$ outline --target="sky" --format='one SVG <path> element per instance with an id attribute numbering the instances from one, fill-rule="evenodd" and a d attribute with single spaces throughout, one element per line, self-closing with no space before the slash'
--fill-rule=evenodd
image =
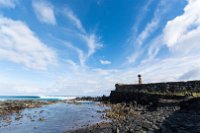
<path id="1" fill-rule="evenodd" d="M 16 0 L 0 0 L 0 95 L 75 95 L 84 96 L 89 95 L 93 96 L 106 94 L 109 95 L 110 91 L 114 89 L 116 83 L 125 84 L 135 84 L 138 82 L 137 75 L 141 73 L 143 83 L 165 82 L 176 81 L 200 80 L 200 0 L 115 0 Z"/>

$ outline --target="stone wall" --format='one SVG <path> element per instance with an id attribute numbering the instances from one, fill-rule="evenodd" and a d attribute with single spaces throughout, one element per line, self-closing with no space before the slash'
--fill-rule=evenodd
<path id="1" fill-rule="evenodd" d="M 111 91 L 110 97 L 110 101 L 113 102 L 126 102 L 135 101 L 141 104 L 146 104 L 149 102 L 151 102 L 156 103 L 161 97 L 166 98 L 183 98 L 183 96 L 165 95 L 161 95 L 163 94 L 184 93 L 187 95 L 188 93 L 195 92 L 200 92 L 200 81 L 188 81 L 186 82 L 172 82 L 158 83 L 140 84 L 132 84 L 127 85 L 123 84 L 117 84 L 115 85 L 116 89 L 113 91 Z"/>
<path id="2" fill-rule="evenodd" d="M 186 82 L 171 82 L 157 83 L 141 84 L 137 84 L 121 85 L 117 84 L 115 85 L 116 89 L 115 91 L 120 92 L 173 92 L 186 92 L 184 91 L 193 92 L 200 92 L 200 81 L 188 81 Z"/>

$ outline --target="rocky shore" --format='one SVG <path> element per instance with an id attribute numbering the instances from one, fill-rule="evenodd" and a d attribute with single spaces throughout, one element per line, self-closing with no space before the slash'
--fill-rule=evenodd
<path id="1" fill-rule="evenodd" d="M 3 127 L 9 126 L 13 121 L 19 121 L 25 117 L 26 117 L 32 121 L 37 121 L 34 118 L 36 113 L 42 114 L 41 113 L 44 111 L 42 110 L 39 112 L 34 112 L 34 114 L 25 114 L 25 116 L 21 114 L 21 112 L 23 109 L 32 108 L 38 108 L 44 105 L 47 105 L 52 104 L 58 102 L 56 101 L 48 101 L 30 100 L 9 100 L 5 101 L 0 101 L 0 128 Z M 41 117 L 37 120 L 41 122 L 45 120 L 43 117 Z M 14 119 L 12 119 L 12 116 L 14 116 Z M 21 122 L 20 124 L 22 124 Z"/>
<path id="2" fill-rule="evenodd" d="M 95 125 L 89 126 L 88 127 L 72 131 L 67 132 L 74 133 L 83 133 L 81 132 L 90 133 L 200 133 L 200 98 L 191 99 L 160 99 L 156 105 L 154 104 L 144 105 L 140 105 L 135 102 L 131 103 L 126 103 L 108 104 L 106 105 L 111 107 L 111 109 L 107 111 L 106 117 L 112 119 L 112 122 L 106 123 L 99 123 Z"/>
<path id="3" fill-rule="evenodd" d="M 152 101 L 147 104 L 140 104 L 141 102 L 134 101 L 127 103 L 128 102 L 115 103 L 111 103 L 108 101 L 100 101 L 103 103 L 99 106 L 107 106 L 106 110 L 102 111 L 102 110 L 98 112 L 102 114 L 102 119 L 110 121 L 108 122 L 103 122 L 92 125 L 86 125 L 88 126 L 83 128 L 71 131 L 67 131 L 66 133 L 127 133 L 186 133 L 200 133 L 200 98 L 185 97 L 181 99 L 171 98 L 173 99 L 167 98 L 162 97 L 154 102 Z M 0 125 L 0 127 L 6 126 L 10 124 L 11 119 L 8 115 L 13 113 L 16 114 L 14 119 L 19 120 L 24 117 L 20 113 L 20 111 L 26 108 L 35 108 L 54 103 L 59 101 L 46 101 L 25 100 L 21 101 L 0 101 L 0 115 L 1 121 L 7 124 Z M 33 119 L 30 115 L 30 120 L 33 121 L 37 120 L 42 122 L 46 119 L 41 116 Z M 89 98 L 77 99 L 80 100 L 87 100 Z M 43 113 L 42 109 L 39 113 Z"/>
<path id="4" fill-rule="evenodd" d="M 9 101 L 0 101 L 0 116 L 13 113 L 17 113 L 21 111 L 22 109 L 29 108 L 35 108 L 43 106 L 41 105 L 46 105 L 51 104 L 57 102 L 55 101 L 45 101 L 29 100 L 9 100 L 11 101 L 7 100 Z"/>
<path id="5" fill-rule="evenodd" d="M 77 97 L 73 100 L 76 101 L 90 101 L 99 102 L 100 101 L 105 103 L 110 100 L 108 99 L 111 97 L 107 96 L 103 95 L 104 96 L 91 97 L 91 96 Z"/>

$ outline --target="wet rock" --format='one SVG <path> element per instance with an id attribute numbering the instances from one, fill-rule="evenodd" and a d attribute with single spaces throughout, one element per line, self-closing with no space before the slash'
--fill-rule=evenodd
<path id="1" fill-rule="evenodd" d="M 13 101 L 0 101 L 0 115 L 4 115 L 14 113 L 20 113 L 20 110 L 27 108 L 33 108 L 42 107 L 40 106 L 45 105 L 55 103 L 55 101 L 42 101 L 26 100 L 22 100 L 16 101 L 17 100 Z"/>
<path id="2" fill-rule="evenodd" d="M 42 121 L 46 121 L 44 120 L 46 119 L 42 118 L 37 119 L 42 122 Z"/>
<path id="3" fill-rule="evenodd" d="M 143 123 L 142 128 L 146 130 L 150 130 L 152 127 L 152 123 Z"/>
<path id="4" fill-rule="evenodd" d="M 107 111 L 106 116 L 110 118 L 112 120 L 112 124 L 106 128 L 102 128 L 101 125 L 99 125 L 95 127 L 87 127 L 90 129 L 83 129 L 78 131 L 83 132 L 89 133 L 87 132 L 99 133 L 103 132 L 110 133 L 115 133 L 119 131 L 121 133 L 126 133 L 126 132 L 130 133 L 134 132 L 135 133 L 144 133 L 142 132 L 151 133 L 177 133 L 175 132 L 184 133 L 191 133 L 189 132 L 199 133 L 200 131 L 200 111 L 191 109 L 195 107 L 187 105 L 188 106 L 184 106 L 187 109 L 183 109 L 183 107 L 183 105 L 181 111 L 180 108 L 179 104 L 180 103 L 175 100 L 161 99 L 163 100 L 159 100 L 156 110 L 152 110 L 147 107 L 149 106 L 134 105 L 131 103 L 110 104 L 111 109 Z M 193 104 L 195 103 L 193 100 Z"/>

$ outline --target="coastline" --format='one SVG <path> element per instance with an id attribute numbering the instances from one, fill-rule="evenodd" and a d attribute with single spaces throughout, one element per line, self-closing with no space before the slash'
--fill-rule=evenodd
<path id="1" fill-rule="evenodd" d="M 90 132 L 91 133 L 96 133 L 100 132 L 103 133 L 112 132 L 112 127 L 111 129 L 112 125 L 112 122 L 98 122 L 98 123 L 90 125 L 88 125 L 84 127 L 75 129 L 76 130 L 70 130 L 63 133 L 84 133 L 82 132 L 86 133 Z"/>
<path id="2" fill-rule="evenodd" d="M 200 98 L 190 98 L 178 99 L 174 98 L 170 99 L 166 99 L 162 97 L 156 104 L 150 102 L 144 106 L 140 104 L 135 101 L 127 103 L 123 102 L 119 103 L 110 103 L 109 101 L 93 100 L 98 98 L 80 98 L 71 100 L 53 101 L 24 100 L 4 101 L 0 101 L 0 115 L 2 119 L 5 123 L 10 123 L 12 118 L 8 117 L 11 114 L 17 114 L 14 119 L 18 121 L 23 117 L 27 117 L 20 114 L 20 112 L 24 110 L 34 109 L 41 109 L 39 113 L 47 112 L 40 108 L 45 105 L 54 105 L 54 103 L 60 105 L 51 110 L 53 112 L 60 107 L 63 107 L 63 105 L 79 107 L 95 104 L 101 109 L 104 108 L 103 110 L 93 110 L 97 113 L 99 113 L 100 119 L 96 121 L 89 121 L 92 118 L 98 117 L 94 115 L 90 118 L 81 125 L 74 125 L 72 129 L 64 130 L 65 133 L 80 133 L 84 132 L 89 133 L 114 133 L 128 132 L 139 133 L 160 133 L 191 132 L 200 132 Z M 36 120 L 30 116 L 31 121 L 41 122 L 45 122 L 46 118 L 42 116 L 38 117 Z M 87 108 L 89 112 L 92 110 L 93 106 Z M 68 120 L 67 117 L 60 116 L 65 120 Z M 35 125 L 34 130 L 37 130 Z M 76 114 L 75 116 L 79 117 L 80 113 L 78 116 Z M 62 112 L 67 109 L 65 109 L 60 112 Z M 35 116 L 34 112 L 32 115 Z M 87 115 L 85 113 L 85 118 Z"/>
<path id="3" fill-rule="evenodd" d="M 72 131 L 68 131 L 65 133 L 79 133 L 83 132 L 88 133 L 131 133 L 171 133 L 182 132 L 186 133 L 195 132 L 200 132 L 200 98 L 193 98 L 189 99 L 159 99 L 158 105 L 139 105 L 136 103 L 123 103 L 111 104 L 107 104 L 111 109 L 106 111 L 106 117 L 110 118 L 112 122 L 104 123 L 99 123 L 79 129 L 76 129 Z"/>

